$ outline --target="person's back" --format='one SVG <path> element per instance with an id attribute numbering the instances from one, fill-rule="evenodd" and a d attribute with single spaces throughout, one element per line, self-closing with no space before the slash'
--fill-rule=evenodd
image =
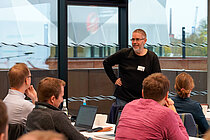
<path id="1" fill-rule="evenodd" d="M 118 126 L 117 130 L 121 130 L 120 135 L 116 137 L 123 139 L 127 139 L 140 138 L 141 140 L 146 139 L 154 139 L 158 140 L 163 139 L 176 139 L 178 134 L 180 133 L 180 128 L 179 128 L 177 118 L 179 118 L 179 115 L 166 107 L 159 105 L 158 103 L 151 99 L 138 99 L 140 100 L 135 100 L 125 106 L 120 118 L 120 122 Z M 180 139 L 182 138 L 182 134 L 180 134 Z M 117 131 L 117 136 L 119 132 L 120 131 Z M 184 130 L 184 125 L 183 128 Z M 173 135 L 176 134 L 175 136 Z"/>
<path id="2" fill-rule="evenodd" d="M 30 132 L 36 130 L 52 130 L 57 132 L 62 133 L 69 139 L 74 140 L 81 139 L 81 140 L 86 138 L 80 134 L 74 127 L 71 123 L 66 114 L 57 108 L 51 105 L 44 103 L 37 102 L 35 107 L 32 112 L 28 115 L 27 120 L 26 127 L 27 125 L 27 131 Z M 45 107 L 47 108 L 42 108 Z"/>
<path id="3" fill-rule="evenodd" d="M 8 75 L 10 83 L 10 88 L 8 92 L 8 94 L 3 100 L 6 105 L 8 109 L 9 123 L 12 124 L 24 124 L 25 126 L 27 115 L 31 112 L 34 107 L 34 104 L 37 99 L 37 94 L 32 85 L 31 84 L 31 74 L 26 64 L 22 63 L 17 63 L 19 64 L 16 64 L 9 70 Z M 33 101 L 31 102 L 25 99 L 26 95 L 25 97 L 24 93 Z"/>
<path id="4" fill-rule="evenodd" d="M 55 112 L 62 113 L 62 112 L 58 111 L 60 110 L 56 111 L 49 109 L 45 108 L 44 110 L 44 108 L 40 108 L 38 104 L 36 106 L 30 114 L 28 115 L 27 120 L 27 132 L 29 132 L 35 130 L 54 130 L 55 132 L 56 128 L 54 123 L 55 123 L 54 121 L 59 120 L 55 118 L 58 116 L 59 116 L 61 115 L 56 115 L 57 113 Z M 38 120 L 40 121 L 35 121 Z"/>
<path id="5" fill-rule="evenodd" d="M 190 113 L 192 114 L 195 121 L 198 126 L 198 129 L 200 134 L 204 134 L 209 128 L 209 126 L 204 114 L 203 113 L 202 108 L 199 102 L 195 101 L 190 99 L 190 94 L 192 90 L 194 87 L 194 82 L 192 77 L 188 74 L 184 72 L 177 76 L 175 80 L 175 84 L 174 88 L 175 88 L 177 92 L 177 96 L 173 97 L 172 98 L 172 99 L 174 102 L 175 107 L 178 113 Z"/>
<path id="6" fill-rule="evenodd" d="M 4 98 L 4 102 L 7 106 L 8 111 L 9 121 L 10 124 L 14 124 L 18 123 L 20 124 L 24 124 L 26 123 L 26 119 L 28 115 L 32 110 L 34 107 L 33 103 L 27 100 L 24 100 L 25 96 L 25 95 L 21 93 L 16 93 L 19 91 L 16 91 L 9 89 L 9 94 Z"/>
<path id="7" fill-rule="evenodd" d="M 189 98 L 181 98 L 178 96 L 174 97 L 172 97 L 172 99 L 174 102 L 175 107 L 178 113 L 190 113 L 192 114 L 195 121 L 198 126 L 198 129 L 200 134 L 204 134 L 209 128 L 209 126 L 204 114 L 203 113 L 201 105 L 196 101 L 192 100 Z"/>
<path id="8" fill-rule="evenodd" d="M 172 101 L 167 98 L 168 97 L 169 81 L 164 75 L 160 73 L 156 73 L 149 76 L 143 81 L 143 88 L 142 95 L 144 99 L 138 99 L 126 104 L 122 112 L 117 129 L 116 136 L 116 140 L 133 139 L 138 139 L 145 140 L 149 139 L 158 140 L 162 139 L 177 140 L 182 140 L 189 139 L 188 135 L 184 126 L 178 114 L 177 114 Z"/>

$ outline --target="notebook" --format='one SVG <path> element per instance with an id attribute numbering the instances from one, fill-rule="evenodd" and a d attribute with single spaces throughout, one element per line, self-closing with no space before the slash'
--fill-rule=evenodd
<path id="1" fill-rule="evenodd" d="M 82 105 L 81 105 L 79 109 L 75 124 L 76 129 L 80 131 L 86 131 L 90 129 L 92 129 L 92 128 L 95 118 L 97 112 L 97 108 L 96 106 Z"/>
<path id="2" fill-rule="evenodd" d="M 113 133 L 111 134 L 105 134 L 93 135 L 96 137 L 110 140 L 114 140 L 115 138 L 116 131 L 119 121 L 121 115 L 121 111 L 119 111 L 118 114 L 116 123 L 115 127 L 114 134 Z"/>

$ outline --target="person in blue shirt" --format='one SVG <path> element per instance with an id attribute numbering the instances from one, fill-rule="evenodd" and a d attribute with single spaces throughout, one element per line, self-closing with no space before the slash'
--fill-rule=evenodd
<path id="1" fill-rule="evenodd" d="M 192 90 L 194 87 L 194 82 L 192 77 L 188 74 L 184 72 L 183 72 L 176 77 L 174 87 L 177 92 L 177 96 L 173 97 L 172 98 L 172 99 L 174 102 L 175 107 L 177 111 L 177 113 L 191 113 L 193 116 L 195 121 L 198 126 L 199 134 L 204 134 L 209 128 L 209 126 L 204 114 L 203 113 L 202 108 L 199 102 L 195 101 L 190 99 L 190 94 Z"/>

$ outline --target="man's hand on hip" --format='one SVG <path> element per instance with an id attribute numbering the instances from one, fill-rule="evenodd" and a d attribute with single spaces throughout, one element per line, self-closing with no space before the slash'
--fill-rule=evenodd
<path id="1" fill-rule="evenodd" d="M 122 86 L 122 83 L 121 78 L 119 78 L 115 81 L 115 85 Z"/>

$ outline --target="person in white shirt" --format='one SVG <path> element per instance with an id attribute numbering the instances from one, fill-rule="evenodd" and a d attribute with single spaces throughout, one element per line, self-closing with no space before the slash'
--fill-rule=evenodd
<path id="1" fill-rule="evenodd" d="M 26 120 L 28 115 L 32 110 L 35 106 L 35 101 L 37 101 L 37 94 L 35 90 L 31 84 L 31 73 L 29 69 L 26 64 L 22 63 L 17 63 L 9 70 L 8 75 L 10 84 L 10 88 L 8 92 L 8 94 L 4 99 L 3 101 L 6 105 L 8 110 L 9 124 L 21 124 L 26 125 Z M 26 96 L 23 94 L 25 94 L 33 101 L 25 100 L 25 98 Z"/>

